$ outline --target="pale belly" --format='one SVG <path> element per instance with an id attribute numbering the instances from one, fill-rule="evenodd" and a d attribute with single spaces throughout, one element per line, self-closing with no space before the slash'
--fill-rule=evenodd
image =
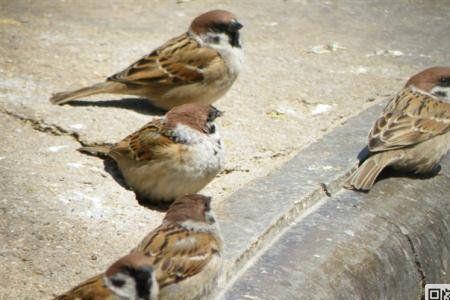
<path id="1" fill-rule="evenodd" d="M 161 99 L 157 99 L 156 105 L 168 109 L 183 104 L 196 102 L 194 103 L 212 104 L 223 96 L 231 87 L 236 77 L 232 78 L 227 77 L 208 83 L 198 83 L 182 86 L 172 89 L 163 95 L 162 95 Z"/>
<path id="2" fill-rule="evenodd" d="M 182 153 L 181 160 L 178 156 L 173 159 L 166 159 L 155 162 L 139 162 L 127 160 L 117 162 L 128 185 L 141 196 L 152 202 L 171 202 L 177 197 L 198 192 L 210 182 L 220 171 L 223 165 L 223 151 L 221 147 L 212 143 L 206 143 L 195 146 L 189 146 L 189 150 Z"/>
<path id="3" fill-rule="evenodd" d="M 405 153 L 403 158 L 397 162 L 391 165 L 394 169 L 398 169 L 404 171 L 414 172 L 418 174 L 425 174 L 433 171 L 439 164 L 444 155 L 450 150 L 450 133 L 446 133 L 435 137 L 427 141 L 423 142 L 403 152 Z"/>

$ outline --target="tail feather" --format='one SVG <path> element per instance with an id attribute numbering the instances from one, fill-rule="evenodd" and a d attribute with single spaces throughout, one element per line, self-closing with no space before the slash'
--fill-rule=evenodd
<path id="1" fill-rule="evenodd" d="M 378 177 L 382 170 L 395 161 L 399 159 L 399 156 L 389 152 L 385 152 L 383 153 L 375 154 L 364 161 L 362 165 L 352 172 L 352 173 L 347 179 L 344 184 L 344 188 L 365 191 L 369 191 L 373 186 L 377 177 Z"/>
<path id="2" fill-rule="evenodd" d="M 108 145 L 104 144 L 106 145 L 91 146 L 87 146 L 79 148 L 78 151 L 87 154 L 100 157 L 105 157 L 109 156 L 110 150 L 111 152 L 112 145 Z"/>
<path id="3" fill-rule="evenodd" d="M 91 86 L 82 88 L 74 91 L 56 93 L 51 96 L 50 102 L 57 105 L 61 105 L 66 103 L 74 99 L 79 98 L 85 97 L 96 94 L 103 93 L 117 93 L 119 88 L 124 84 L 121 83 L 109 81 L 99 83 Z"/>

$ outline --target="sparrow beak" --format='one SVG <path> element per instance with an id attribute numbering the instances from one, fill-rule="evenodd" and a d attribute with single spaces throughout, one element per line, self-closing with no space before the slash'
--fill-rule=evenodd
<path id="1" fill-rule="evenodd" d="M 216 115 L 216 119 L 218 117 L 222 117 L 224 115 L 224 111 L 217 110 Z"/>
<path id="2" fill-rule="evenodd" d="M 243 28 L 243 25 L 237 21 L 235 20 L 236 21 L 232 21 L 229 26 L 230 31 L 233 32 L 237 31 Z"/>
<path id="3" fill-rule="evenodd" d="M 210 107 L 210 111 L 208 117 L 208 122 L 213 122 L 217 117 L 221 117 L 224 114 L 223 111 L 218 110 L 217 108 L 211 105 Z"/>

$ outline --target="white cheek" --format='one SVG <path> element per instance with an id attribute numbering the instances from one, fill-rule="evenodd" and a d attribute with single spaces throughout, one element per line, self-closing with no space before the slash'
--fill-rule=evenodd
<path id="1" fill-rule="evenodd" d="M 104 278 L 105 283 L 108 288 L 117 295 L 126 299 L 138 299 L 136 293 L 136 285 L 134 279 L 127 275 L 120 273 L 114 274 L 111 278 L 119 280 L 123 280 L 125 282 L 123 286 L 119 287 L 118 287 L 113 284 L 111 279 L 107 277 Z"/>
<path id="2" fill-rule="evenodd" d="M 231 73 L 235 75 L 239 74 L 242 68 L 244 61 L 244 56 L 242 48 L 236 47 L 232 47 L 229 42 L 229 37 L 224 33 L 208 33 L 201 38 L 201 43 L 206 45 L 209 47 L 214 49 L 219 52 L 219 53 L 225 61 L 230 70 Z"/>
<path id="3" fill-rule="evenodd" d="M 431 89 L 430 93 L 445 101 L 450 102 L 450 87 L 435 86 L 435 87 Z"/>

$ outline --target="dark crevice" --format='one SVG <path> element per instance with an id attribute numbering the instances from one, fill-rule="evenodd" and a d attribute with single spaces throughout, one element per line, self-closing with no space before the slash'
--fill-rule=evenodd
<path id="1" fill-rule="evenodd" d="M 17 120 L 23 123 L 31 126 L 34 130 L 50 134 L 56 136 L 67 136 L 71 137 L 82 146 L 90 146 L 91 144 L 84 141 L 77 132 L 70 131 L 65 129 L 60 126 L 53 124 L 46 124 L 43 120 L 30 118 L 10 111 L 4 108 L 0 108 L 0 112 L 12 117 Z"/>
<path id="2" fill-rule="evenodd" d="M 403 234 L 406 238 L 407 239 L 410 246 L 412 252 L 414 256 L 414 261 L 418 272 L 420 276 L 421 283 L 422 289 L 422 299 L 424 299 L 425 292 L 426 278 L 425 274 L 423 270 L 421 261 L 420 261 L 418 253 L 417 253 L 413 242 L 411 238 L 408 234 L 404 233 Z"/>
<path id="3" fill-rule="evenodd" d="M 422 264 L 420 260 L 419 255 L 416 250 L 415 246 L 411 238 L 408 233 L 404 232 L 400 226 L 385 217 L 381 216 L 377 216 L 380 218 L 384 220 L 398 229 L 398 230 L 406 239 L 407 240 L 414 258 L 414 262 L 418 273 L 420 277 L 421 293 L 421 299 L 423 300 L 425 295 L 426 276 L 422 266 Z"/>

